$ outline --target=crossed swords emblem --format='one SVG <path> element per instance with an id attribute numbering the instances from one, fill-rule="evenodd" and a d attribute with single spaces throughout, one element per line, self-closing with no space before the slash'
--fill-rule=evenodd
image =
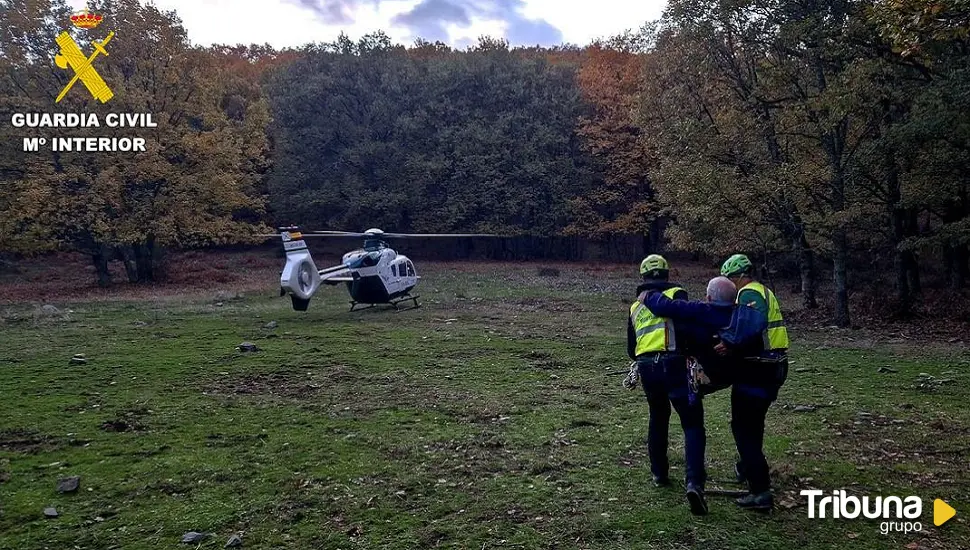
<path id="1" fill-rule="evenodd" d="M 113 93 L 92 65 L 100 53 L 107 56 L 108 52 L 104 48 L 114 36 L 114 32 L 110 32 L 105 39 L 100 42 L 93 42 L 94 50 L 90 57 L 85 57 L 78 45 L 65 30 L 57 37 L 56 42 L 60 47 L 60 53 L 55 56 L 55 64 L 62 69 L 70 68 L 76 73 L 56 99 L 55 103 L 59 103 L 79 79 L 96 100 L 105 103 L 113 97 Z"/>

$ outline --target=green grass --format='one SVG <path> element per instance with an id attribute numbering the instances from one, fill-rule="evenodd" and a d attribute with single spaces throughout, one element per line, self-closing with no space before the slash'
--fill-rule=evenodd
<path id="1" fill-rule="evenodd" d="M 728 497 L 709 496 L 710 516 L 691 517 L 680 490 L 652 488 L 644 443 L 648 409 L 641 393 L 624 390 L 607 371 L 625 368 L 625 317 L 634 284 L 624 273 L 564 267 L 562 277 L 532 278 L 537 266 L 519 265 L 511 275 L 492 266 L 444 265 L 423 273 L 423 308 L 403 313 L 372 309 L 349 314 L 342 289 L 324 288 L 307 313 L 294 312 L 268 289 L 217 305 L 212 297 L 170 298 L 141 303 L 111 302 L 55 304 L 70 314 L 46 315 L 28 306 L 7 307 L 0 325 L 0 548 L 174 548 L 185 531 L 213 533 L 202 548 L 221 548 L 231 533 L 243 531 L 245 548 L 803 548 L 970 548 L 970 415 L 966 349 L 889 344 L 863 332 L 793 330 L 792 376 L 769 415 L 767 448 L 779 507 L 770 517 L 739 511 Z M 919 495 L 924 503 L 921 534 L 882 536 L 877 521 L 808 520 L 803 488 L 843 489 L 859 495 Z M 734 454 L 729 425 L 728 394 L 724 391 L 707 399 L 708 463 L 713 486 L 731 488 Z M 944 498 L 958 509 L 957 518 L 939 529 L 932 524 L 932 499 Z M 670 452 L 674 479 L 682 477 L 682 436 L 674 417 Z M 54 489 L 59 477 L 81 475 L 80 493 L 60 496 Z M 954 380 L 939 387 L 919 387 L 919 373 Z M 234 350 L 241 341 L 254 341 L 263 350 L 249 355 Z M 42 509 L 54 505 L 61 517 L 45 520 Z M 69 365 L 74 353 L 86 354 L 86 365 Z M 815 412 L 794 412 L 796 405 L 817 405 Z M 271 319 L 280 323 L 274 331 L 262 328 Z"/>

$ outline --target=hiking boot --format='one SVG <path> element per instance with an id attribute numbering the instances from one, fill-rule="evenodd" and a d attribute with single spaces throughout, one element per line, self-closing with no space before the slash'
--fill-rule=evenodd
<path id="1" fill-rule="evenodd" d="M 735 474 L 737 483 L 741 484 L 745 484 L 747 480 L 745 475 L 743 472 L 741 462 L 736 462 L 735 467 Z"/>
<path id="2" fill-rule="evenodd" d="M 708 514 L 708 507 L 704 495 L 703 489 L 700 488 L 692 484 L 688 484 L 687 488 L 686 495 L 690 508 L 691 513 L 700 516 Z"/>
<path id="3" fill-rule="evenodd" d="M 655 487 L 669 487 L 671 484 L 669 477 L 653 475 L 653 482 Z"/>
<path id="4" fill-rule="evenodd" d="M 746 496 L 736 500 L 736 504 L 743 509 L 758 510 L 770 510 L 773 506 L 773 497 L 770 491 L 766 491 L 764 492 L 755 494 L 753 493 L 746 495 Z"/>

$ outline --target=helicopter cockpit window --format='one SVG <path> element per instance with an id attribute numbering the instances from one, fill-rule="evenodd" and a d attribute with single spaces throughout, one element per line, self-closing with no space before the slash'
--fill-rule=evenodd
<path id="1" fill-rule="evenodd" d="M 372 267 L 377 265 L 380 258 L 380 253 L 372 253 L 366 255 L 361 258 L 360 267 Z"/>
<path id="2" fill-rule="evenodd" d="M 394 276 L 398 276 L 397 267 L 397 265 L 396 264 L 392 264 L 391 269 L 393 277 Z"/>
<path id="3" fill-rule="evenodd" d="M 378 239 L 366 239 L 364 243 L 364 250 L 369 251 L 376 251 L 386 247 L 385 243 Z"/>
<path id="4" fill-rule="evenodd" d="M 413 266 L 411 262 L 407 262 L 407 276 L 414 276 L 414 271 Z"/>

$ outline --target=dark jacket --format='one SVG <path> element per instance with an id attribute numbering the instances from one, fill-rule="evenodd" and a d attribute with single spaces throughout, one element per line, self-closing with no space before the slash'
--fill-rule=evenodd
<path id="1" fill-rule="evenodd" d="M 656 294 L 661 295 L 662 292 L 672 288 L 681 286 L 677 283 L 673 283 L 668 281 L 661 281 L 647 281 L 639 285 L 636 290 L 637 297 L 645 291 L 657 291 Z M 636 334 L 631 316 L 627 314 L 627 340 L 628 356 L 635 361 L 636 358 Z M 684 290 L 680 290 L 674 294 L 675 298 L 681 300 L 688 300 L 688 293 Z M 674 331 L 679 334 L 676 322 Z"/>
<path id="2" fill-rule="evenodd" d="M 646 297 L 645 304 L 655 314 L 672 319 L 676 324 L 679 340 L 683 334 L 687 342 L 688 352 L 696 356 L 712 378 L 717 377 L 720 382 L 733 382 L 743 392 L 773 399 L 777 396 L 778 380 L 785 377 L 778 374 L 778 369 L 783 368 L 787 376 L 787 366 L 764 365 L 745 359 L 750 350 L 748 345 L 730 348 L 732 352 L 730 357 L 721 357 L 713 352 L 713 348 L 721 339 L 721 334 L 734 325 L 745 320 L 736 318 L 736 304 L 679 301 L 671 300 L 660 293 L 653 292 Z M 738 333 L 751 332 L 734 326 L 733 330 Z M 760 331 L 755 331 L 754 338 L 760 340 Z"/>
<path id="3" fill-rule="evenodd" d="M 644 304 L 656 315 L 669 318 L 674 321 L 679 344 L 688 352 L 697 355 L 707 355 L 718 342 L 718 333 L 730 325 L 735 305 L 731 303 L 710 303 L 677 299 L 671 300 L 659 292 L 649 293 Z"/>

